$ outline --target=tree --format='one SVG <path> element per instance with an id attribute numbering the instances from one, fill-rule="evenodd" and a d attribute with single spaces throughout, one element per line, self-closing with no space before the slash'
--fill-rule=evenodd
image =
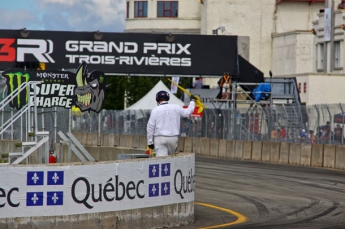
<path id="1" fill-rule="evenodd" d="M 125 76 L 107 76 L 106 79 L 107 84 L 111 84 L 110 85 L 106 90 L 106 97 L 103 105 L 103 109 L 110 110 L 123 110 L 124 108 L 124 98 L 126 87 L 125 89 L 126 80 L 127 80 Z"/>
<path id="2" fill-rule="evenodd" d="M 126 98 L 127 107 L 132 105 L 139 100 L 149 92 L 158 82 L 160 79 L 169 89 L 171 85 L 170 81 L 166 78 L 154 77 L 134 76 L 130 77 L 126 76 L 107 76 L 107 84 L 110 84 L 106 91 L 106 98 L 102 109 L 113 110 L 123 110 L 124 106 L 125 98 Z M 190 85 L 190 78 L 180 78 L 180 83 L 178 84 L 187 89 Z M 178 98 L 182 98 L 182 93 L 179 89 L 176 95 Z"/>

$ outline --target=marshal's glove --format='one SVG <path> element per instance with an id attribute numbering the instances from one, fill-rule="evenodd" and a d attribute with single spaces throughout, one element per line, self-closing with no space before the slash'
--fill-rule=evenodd
<path id="1" fill-rule="evenodd" d="M 154 148 L 154 144 L 150 144 L 152 145 L 148 145 L 149 148 L 153 150 Z"/>
<path id="2" fill-rule="evenodd" d="M 196 96 L 192 94 L 190 97 L 191 101 L 195 101 L 194 102 L 198 99 L 197 98 Z"/>

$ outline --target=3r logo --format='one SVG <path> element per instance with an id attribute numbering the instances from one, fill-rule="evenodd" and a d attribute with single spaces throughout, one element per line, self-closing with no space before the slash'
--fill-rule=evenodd
<path id="1" fill-rule="evenodd" d="M 25 54 L 32 54 L 39 61 L 37 62 L 46 63 L 55 63 L 55 62 L 51 57 L 50 55 L 53 51 L 53 43 L 51 40 L 33 39 L 18 39 L 17 42 L 17 61 L 20 62 L 24 62 L 25 60 Z"/>
<path id="2" fill-rule="evenodd" d="M 17 49 L 11 45 L 15 44 L 16 39 L 12 38 L 0 38 L 0 62 L 13 62 L 17 59 L 18 62 L 25 62 L 25 55 L 30 54 L 34 56 L 39 62 L 44 63 L 55 63 L 55 62 L 50 55 L 53 51 L 53 43 L 51 40 L 33 39 L 17 39 Z"/>
<path id="3" fill-rule="evenodd" d="M 14 47 L 11 46 L 15 43 L 15 39 L 11 38 L 1 38 L 0 41 L 0 62 L 11 62 L 15 61 L 16 55 L 16 51 Z"/>

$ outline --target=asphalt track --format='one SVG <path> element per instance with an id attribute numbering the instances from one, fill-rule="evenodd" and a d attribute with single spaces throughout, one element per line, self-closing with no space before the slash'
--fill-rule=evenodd
<path id="1" fill-rule="evenodd" d="M 195 180 L 196 184 L 195 199 L 195 222 L 190 225 L 177 227 L 182 229 L 209 228 L 258 228 L 267 229 L 280 228 L 345 229 L 345 171 L 327 169 L 248 161 L 223 159 L 201 156 L 196 156 Z"/>

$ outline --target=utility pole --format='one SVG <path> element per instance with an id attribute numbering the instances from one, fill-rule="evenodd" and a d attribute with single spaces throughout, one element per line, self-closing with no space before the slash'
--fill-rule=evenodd
<path id="1" fill-rule="evenodd" d="M 334 8 L 334 0 L 331 0 L 331 28 L 330 35 L 331 33 L 330 50 L 330 72 L 333 72 L 335 66 L 334 59 L 335 61 L 334 54 L 334 25 L 335 21 Z"/>
<path id="2" fill-rule="evenodd" d="M 327 22 L 326 18 L 328 14 L 327 13 L 328 4 L 328 0 L 325 0 L 324 13 L 324 37 L 323 54 L 323 72 L 326 73 L 328 72 L 327 65 L 327 43 L 326 35 L 327 33 L 326 34 L 327 29 L 326 29 L 327 27 L 326 22 Z"/>
<path id="3" fill-rule="evenodd" d="M 334 0 L 325 0 L 324 17 L 324 40 L 323 61 L 324 59 L 323 66 L 323 72 L 327 73 L 332 72 L 333 72 L 334 66 L 334 23 L 335 19 L 334 12 Z M 328 58 L 328 48 L 329 50 L 329 61 Z"/>

